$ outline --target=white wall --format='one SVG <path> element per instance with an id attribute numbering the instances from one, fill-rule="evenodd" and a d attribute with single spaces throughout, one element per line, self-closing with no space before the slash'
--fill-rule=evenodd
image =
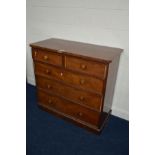
<path id="1" fill-rule="evenodd" d="M 128 56 L 129 52 L 128 41 L 129 43 L 128 36 L 129 31 L 128 26 L 128 0 L 27 0 L 27 63 L 27 79 L 30 84 L 35 84 L 34 77 L 33 69 L 32 60 L 29 44 L 30 43 L 53 37 L 90 43 L 109 46 L 124 48 L 124 52 L 121 57 L 117 80 L 114 97 L 112 111 L 113 109 L 113 114 L 120 117 L 129 120 L 129 102 L 128 79 L 129 75 L 128 74 Z"/>

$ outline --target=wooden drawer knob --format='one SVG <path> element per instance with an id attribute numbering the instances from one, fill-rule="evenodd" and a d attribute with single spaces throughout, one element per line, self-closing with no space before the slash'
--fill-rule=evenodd
<path id="1" fill-rule="evenodd" d="M 80 112 L 79 111 L 78 116 L 82 117 L 80 116 L 83 116 L 83 114 L 84 113 Z"/>
<path id="2" fill-rule="evenodd" d="M 63 73 L 61 71 L 60 76 L 63 76 Z"/>
<path id="3" fill-rule="evenodd" d="M 50 72 L 47 68 L 45 72 L 46 74 L 50 74 Z"/>
<path id="4" fill-rule="evenodd" d="M 49 98 L 48 103 L 51 104 L 52 102 L 51 98 L 50 100 Z"/>
<path id="5" fill-rule="evenodd" d="M 45 55 L 44 58 L 44 60 L 48 60 L 48 56 Z"/>
<path id="6" fill-rule="evenodd" d="M 84 78 L 83 80 L 82 78 L 80 81 L 80 84 L 84 84 L 85 82 Z"/>
<path id="7" fill-rule="evenodd" d="M 82 101 L 84 101 L 86 99 L 82 96 L 81 96 L 78 98 Z"/>
<path id="8" fill-rule="evenodd" d="M 81 69 L 85 70 L 87 67 L 85 64 L 81 64 L 80 68 L 81 66 Z"/>
<path id="9" fill-rule="evenodd" d="M 47 88 L 50 89 L 51 87 L 50 83 L 49 85 L 48 83 Z"/>

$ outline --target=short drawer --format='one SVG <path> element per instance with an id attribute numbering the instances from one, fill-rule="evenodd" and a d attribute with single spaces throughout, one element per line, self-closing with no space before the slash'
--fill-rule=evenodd
<path id="1" fill-rule="evenodd" d="M 32 52 L 32 56 L 35 61 L 39 61 L 44 62 L 50 64 L 57 65 L 61 66 L 62 64 L 62 55 L 58 53 L 54 52 L 46 51 L 39 49 L 33 49 Z"/>
<path id="2" fill-rule="evenodd" d="M 57 67 L 51 66 L 45 64 L 37 63 L 36 61 L 35 66 L 35 72 L 37 75 L 41 75 L 48 78 L 52 78 L 63 81 L 63 82 L 80 87 L 86 89 L 96 92 L 102 93 L 103 88 L 104 84 L 103 85 L 104 81 L 100 79 L 99 79 L 89 76 L 79 74 L 68 71 L 65 70 Z"/>
<path id="3" fill-rule="evenodd" d="M 54 80 L 49 80 L 45 78 L 39 77 L 41 76 L 36 76 L 36 82 L 38 87 L 46 90 L 47 91 L 55 93 L 61 95 L 59 96 L 63 96 L 68 99 L 74 101 L 87 106 L 93 109 L 100 111 L 102 102 L 102 96 L 94 93 L 83 91 L 79 89 L 68 86 L 59 82 L 53 81 Z"/>
<path id="4" fill-rule="evenodd" d="M 104 78 L 106 77 L 106 73 L 107 65 L 100 62 L 92 61 L 84 59 L 71 56 L 66 56 L 65 59 L 65 64 L 66 68 L 79 71 L 82 72 L 91 74 L 99 77 Z"/>
<path id="5" fill-rule="evenodd" d="M 97 126 L 99 121 L 99 118 L 100 114 L 98 112 L 92 111 L 88 109 L 73 103 L 66 100 L 64 100 L 55 96 L 47 94 L 46 93 L 42 91 L 38 91 L 38 98 L 39 104 L 43 105 L 41 106 L 46 106 L 47 108 L 51 110 L 53 109 L 58 111 L 59 112 L 63 113 L 65 115 L 71 116 L 75 118 L 83 121 Z"/>

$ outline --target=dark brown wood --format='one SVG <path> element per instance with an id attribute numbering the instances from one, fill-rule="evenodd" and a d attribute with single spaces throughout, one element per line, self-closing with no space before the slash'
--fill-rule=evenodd
<path id="1" fill-rule="evenodd" d="M 35 61 L 38 61 L 46 63 L 51 64 L 62 66 L 62 55 L 55 52 L 54 53 L 54 49 L 53 52 L 45 51 L 38 49 L 33 49 L 32 56 Z"/>
<path id="2" fill-rule="evenodd" d="M 37 75 L 41 75 L 45 77 L 58 79 L 59 80 L 63 81 L 67 83 L 69 83 L 73 85 L 77 85 L 77 86 L 81 87 L 94 91 L 98 92 L 102 92 L 104 81 L 89 76 L 83 75 L 78 74 L 70 72 L 66 70 L 62 69 L 52 66 L 46 64 L 42 64 L 37 62 L 35 62 L 35 72 Z"/>
<path id="3" fill-rule="evenodd" d="M 71 122 L 72 123 L 73 123 L 78 126 L 86 129 L 91 132 L 96 133 L 94 134 L 100 135 L 102 131 L 105 127 L 106 126 L 110 116 L 111 112 L 111 110 L 107 113 L 105 114 L 107 115 L 102 115 L 102 121 L 100 125 L 100 126 L 97 127 L 91 124 L 84 122 L 80 120 L 77 120 L 73 117 L 66 115 L 65 114 L 53 109 L 52 110 L 47 107 L 43 106 L 43 105 L 38 103 L 38 105 L 41 109 L 50 113 L 54 115 L 55 116 L 60 118 Z"/>
<path id="4" fill-rule="evenodd" d="M 122 51 L 122 49 L 108 47 L 89 44 L 58 39 L 54 39 L 54 38 L 31 44 L 32 50 L 32 55 L 34 62 L 34 68 L 36 80 L 38 99 L 38 105 L 43 109 L 62 118 L 69 120 L 74 123 L 96 133 L 100 133 L 107 122 L 108 119 L 111 112 L 112 102 L 118 67 L 120 54 Z"/>
<path id="5" fill-rule="evenodd" d="M 108 66 L 102 63 L 92 61 L 83 59 L 82 58 L 78 58 L 71 56 L 66 56 L 66 68 L 68 68 L 72 70 L 76 70 L 82 72 L 96 75 L 97 76 L 102 77 L 104 79 L 106 76 L 106 67 Z"/>
<path id="6" fill-rule="evenodd" d="M 76 119 L 92 124 L 96 126 L 98 126 L 99 123 L 100 113 L 90 110 L 88 110 L 88 109 L 73 103 L 66 100 L 61 100 L 63 99 L 56 97 L 58 96 L 52 95 L 50 93 L 50 95 L 42 91 L 38 91 L 38 102 L 44 106 L 49 108 L 50 109 L 54 109 L 61 112 L 62 113 L 68 115 L 68 117 L 71 116 L 75 118 L 73 119 Z"/>
<path id="7" fill-rule="evenodd" d="M 102 96 L 94 93 L 84 91 L 80 89 L 70 87 L 70 86 L 64 84 L 63 86 L 61 83 L 60 83 L 53 80 L 49 80 L 40 76 L 36 76 L 36 83 L 38 87 L 48 91 L 49 92 L 57 94 L 61 96 L 65 97 L 74 102 L 76 102 L 89 107 L 93 109 L 98 111 L 102 111 L 101 106 L 101 104 Z"/>
<path id="8" fill-rule="evenodd" d="M 49 38 L 51 39 L 49 39 L 35 43 L 30 44 L 31 47 L 36 48 L 45 49 L 49 50 L 54 49 L 61 53 L 66 53 L 84 56 L 86 56 L 99 59 L 104 60 L 108 62 L 111 62 L 115 56 L 120 55 L 120 53 L 124 50 L 117 48 L 108 47 L 106 46 L 96 45 L 74 41 L 62 40 L 64 39 Z"/>

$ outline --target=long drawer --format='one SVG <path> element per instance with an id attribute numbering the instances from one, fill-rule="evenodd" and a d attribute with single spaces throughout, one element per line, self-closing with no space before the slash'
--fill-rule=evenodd
<path id="1" fill-rule="evenodd" d="M 39 77 L 41 76 L 36 76 L 36 80 L 37 86 L 41 88 L 50 92 L 52 92 L 63 96 L 69 99 L 80 103 L 81 104 L 91 107 L 93 109 L 100 111 L 101 109 L 102 96 L 94 93 L 83 91 L 79 89 L 68 86 L 64 84 L 63 86 L 60 82 L 52 81 L 54 80 L 49 80 L 45 78 Z"/>
<path id="2" fill-rule="evenodd" d="M 58 111 L 64 114 L 65 115 L 67 115 L 83 121 L 97 126 L 99 122 L 100 113 L 93 111 L 92 111 L 77 104 L 72 103 L 66 100 L 64 100 L 53 95 L 50 95 L 42 91 L 38 91 L 38 102 L 43 106 L 47 107 L 47 108 L 52 110 L 53 109 Z"/>
<path id="3" fill-rule="evenodd" d="M 41 75 L 48 78 L 54 78 L 58 80 L 60 80 L 73 85 L 83 88 L 96 92 L 102 93 L 102 91 L 104 86 L 104 82 L 103 80 L 92 77 L 89 76 L 76 73 L 75 73 L 65 70 L 62 68 L 55 67 L 51 65 L 43 64 L 35 62 L 35 72 L 37 75 Z"/>

